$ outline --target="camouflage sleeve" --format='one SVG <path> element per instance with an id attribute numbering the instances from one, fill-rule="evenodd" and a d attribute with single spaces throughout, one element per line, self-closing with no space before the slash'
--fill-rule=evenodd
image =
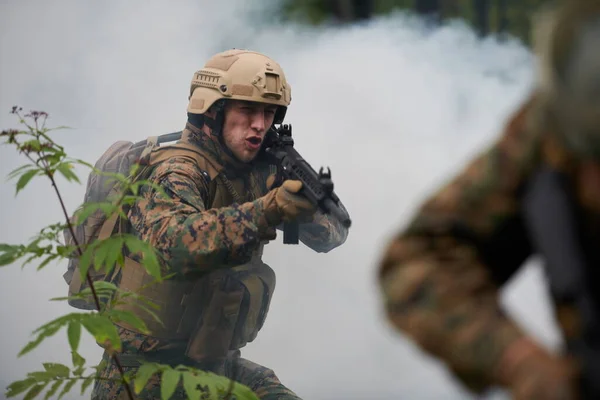
<path id="1" fill-rule="evenodd" d="M 425 203 L 404 231 L 391 241 L 380 264 L 379 277 L 388 317 L 393 326 L 406 334 L 426 351 L 446 362 L 450 369 L 471 389 L 478 392 L 499 382 L 497 366 L 509 344 L 524 335 L 522 331 L 503 311 L 498 301 L 499 288 L 519 267 L 531 252 L 519 210 L 519 190 L 535 163 L 537 140 L 525 124 L 531 100 L 515 114 L 498 141 L 485 152 L 475 159 L 455 178 Z"/>
<path id="2" fill-rule="evenodd" d="M 150 175 L 149 180 L 161 186 L 164 190 L 166 196 L 148 186 L 140 191 L 141 199 L 135 203 L 129 213 L 129 219 L 142 240 L 149 242 L 170 266 L 173 272 L 185 273 L 213 268 L 222 265 L 237 264 L 247 262 L 268 228 L 260 200 L 216 209 L 206 209 L 204 203 L 208 189 L 201 171 L 190 160 L 173 158 L 159 165 Z"/>

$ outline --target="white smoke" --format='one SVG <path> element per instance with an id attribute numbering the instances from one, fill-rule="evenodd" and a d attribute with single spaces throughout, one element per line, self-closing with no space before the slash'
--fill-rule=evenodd
<path id="1" fill-rule="evenodd" d="M 460 22 L 432 32 L 400 12 L 357 27 L 315 28 L 279 23 L 271 16 L 278 1 L 153 1 L 103 2 L 22 0 L 18 2 L 0 2 L 0 129 L 18 126 L 8 112 L 13 105 L 51 113 L 50 126 L 69 125 L 75 129 L 54 133 L 70 154 L 94 162 L 111 143 L 122 138 L 134 141 L 183 128 L 190 77 L 212 53 L 229 48 L 249 48 L 267 53 L 281 63 L 293 88 L 293 100 L 286 119 L 293 124 L 297 148 L 315 168 L 330 165 L 337 192 L 350 212 L 354 222 L 346 244 L 328 254 L 316 254 L 303 246 L 284 246 L 279 238 L 266 249 L 265 259 L 277 272 L 278 282 L 269 317 L 257 340 L 242 351 L 245 357 L 274 369 L 283 382 L 305 399 L 381 399 L 393 397 L 428 399 L 463 399 L 469 396 L 448 374 L 442 364 L 427 357 L 384 321 L 375 279 L 381 249 L 412 213 L 418 202 L 496 136 L 504 120 L 524 98 L 532 82 L 532 61 L 529 52 L 515 42 L 481 41 Z M 49 361 L 68 362 L 66 334 L 62 333 L 25 357 L 15 356 L 30 338 L 31 331 L 56 316 L 72 311 L 65 303 L 49 302 L 50 297 L 67 295 L 63 277 L 65 262 L 36 272 L 34 264 L 21 271 L 16 264 L 2 269 L 0 319 L 2 323 L 0 382 L 4 386 Z M 16 243 L 26 241 L 45 225 L 60 221 L 63 215 L 48 183 L 39 178 L 15 198 L 13 182 L 2 181 L 0 193 L 0 242 Z M 530 264 L 506 291 L 504 301 L 526 329 L 550 347 L 559 343 L 539 268 Z M 0 148 L 0 172 L 3 177 L 26 160 L 9 148 Z M 82 201 L 84 186 L 59 182 L 70 212 Z M 102 351 L 89 337 L 81 349 L 90 362 L 98 362 Z M 75 390 L 70 398 L 80 398 Z"/>

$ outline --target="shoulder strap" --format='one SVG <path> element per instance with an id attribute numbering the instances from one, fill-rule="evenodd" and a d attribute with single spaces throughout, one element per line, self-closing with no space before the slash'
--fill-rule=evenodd
<path id="1" fill-rule="evenodd" d="M 164 161 L 173 157 L 183 157 L 191 160 L 204 172 L 208 175 L 209 180 L 208 187 L 209 191 L 206 203 L 207 208 L 211 207 L 216 196 L 217 186 L 217 178 L 222 170 L 222 166 L 195 146 L 184 142 L 169 145 L 152 147 L 148 155 L 147 160 L 147 166 L 154 166 Z"/>
<path id="2" fill-rule="evenodd" d="M 208 174 L 212 181 L 220 172 L 222 168 L 218 163 L 213 160 L 207 155 L 200 151 L 196 146 L 185 143 L 178 143 L 170 145 L 154 147 L 150 153 L 148 165 L 153 166 L 173 157 L 181 157 L 188 158 L 194 161 L 197 166 Z"/>

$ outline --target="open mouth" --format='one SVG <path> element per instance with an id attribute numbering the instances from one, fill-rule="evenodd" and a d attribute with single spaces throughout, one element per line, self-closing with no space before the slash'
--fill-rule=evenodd
<path id="1" fill-rule="evenodd" d="M 261 144 L 262 140 L 260 137 L 251 137 L 246 139 L 250 144 L 254 146 L 258 146 Z"/>

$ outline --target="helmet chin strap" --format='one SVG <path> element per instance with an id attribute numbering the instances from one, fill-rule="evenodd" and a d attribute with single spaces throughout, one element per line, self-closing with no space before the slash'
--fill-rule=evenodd
<path id="1" fill-rule="evenodd" d="M 222 132 L 224 122 L 225 110 L 225 100 L 221 99 L 216 102 L 211 106 L 211 110 L 214 112 L 215 118 L 212 118 L 204 114 L 188 114 L 188 117 L 194 125 L 201 129 L 204 124 L 211 130 L 211 135 L 217 138 L 222 149 L 226 154 L 234 159 L 239 161 L 237 158 L 226 144 Z"/>

